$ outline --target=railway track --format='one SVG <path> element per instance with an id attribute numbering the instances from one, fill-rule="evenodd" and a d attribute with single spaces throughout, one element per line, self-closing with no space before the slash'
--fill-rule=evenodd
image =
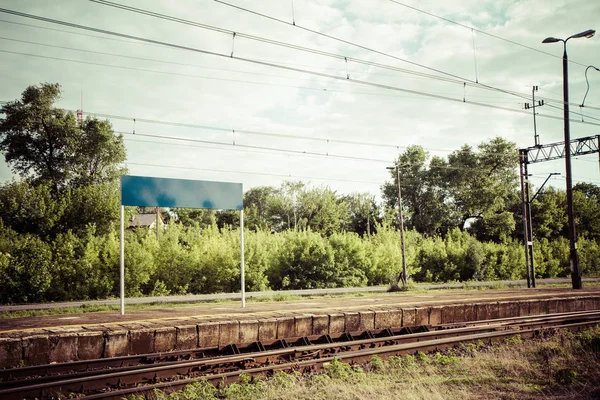
<path id="1" fill-rule="evenodd" d="M 366 363 L 375 355 L 385 358 L 390 356 L 441 350 L 463 343 L 480 341 L 491 342 L 518 334 L 529 338 L 543 331 L 561 328 L 580 329 L 600 323 L 600 311 L 581 312 L 510 318 L 431 326 L 409 327 L 349 333 L 334 337 L 328 335 L 297 338 L 262 343 L 258 342 L 239 346 L 231 345 L 220 348 L 214 347 L 192 350 L 131 356 L 0 370 L 0 398 L 8 400 L 17 399 L 46 399 L 77 394 L 78 398 L 95 399 L 119 399 L 130 394 L 144 394 L 159 389 L 169 392 L 180 389 L 198 379 L 203 378 L 216 385 L 222 382 L 231 383 L 236 381 L 242 372 L 251 376 L 262 376 L 271 374 L 276 371 L 293 371 L 310 372 L 319 370 L 336 358 L 346 362 Z"/>

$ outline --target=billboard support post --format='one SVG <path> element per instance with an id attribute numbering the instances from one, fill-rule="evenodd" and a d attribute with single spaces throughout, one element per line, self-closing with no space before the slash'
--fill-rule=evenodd
<path id="1" fill-rule="evenodd" d="M 244 252 L 244 213 L 243 208 L 240 212 L 240 261 L 241 259 L 240 268 L 241 294 L 241 298 L 242 308 L 245 308 L 246 304 L 245 299 L 245 275 Z"/>
<path id="2" fill-rule="evenodd" d="M 120 210 L 120 305 L 121 315 L 124 315 L 125 311 L 124 303 L 125 295 L 124 280 L 125 282 L 124 271 L 124 207 L 125 206 L 121 205 Z"/>

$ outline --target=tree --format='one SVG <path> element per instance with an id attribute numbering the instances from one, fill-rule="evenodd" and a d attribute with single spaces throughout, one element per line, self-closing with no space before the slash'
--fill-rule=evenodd
<path id="1" fill-rule="evenodd" d="M 511 237 L 515 228 L 514 215 L 511 206 L 518 202 L 516 168 L 518 157 L 515 144 L 498 137 L 488 142 L 481 143 L 476 151 L 466 145 L 449 155 L 447 161 L 439 157 L 433 157 L 430 162 L 428 153 L 420 146 L 410 146 L 399 156 L 396 166 L 400 169 L 403 209 L 406 226 L 427 235 L 444 234 L 456 226 L 463 230 L 467 229 L 476 234 L 478 238 L 486 240 L 504 240 Z M 388 208 L 396 208 L 398 192 L 396 170 L 391 170 L 392 183 L 387 183 L 382 187 L 384 202 Z"/>
<path id="2" fill-rule="evenodd" d="M 22 95 L 22 99 L 7 103 L 0 110 L 5 116 L 0 122 L 0 150 L 4 152 L 5 160 L 22 179 L 0 187 L 0 202 L 3 206 L 0 215 L 7 225 L 18 232 L 35 234 L 44 237 L 72 231 L 77 234 L 84 234 L 90 225 L 94 225 L 98 234 L 108 233 L 118 218 L 118 176 L 126 172 L 122 165 L 126 157 L 122 136 L 115 135 L 109 122 L 88 117 L 79 127 L 73 114 L 52 106 L 60 98 L 60 84 L 45 84 L 27 87 Z"/>
<path id="3" fill-rule="evenodd" d="M 338 231 L 347 224 L 348 212 L 348 207 L 346 202 L 342 199 L 338 199 L 335 192 L 327 187 L 320 187 L 300 192 L 298 199 L 298 226 L 302 228 L 307 228 L 325 235 L 329 236 Z"/>
<path id="4" fill-rule="evenodd" d="M 348 216 L 347 223 L 345 227 L 346 230 L 357 233 L 361 236 L 367 235 L 369 237 L 374 231 L 376 225 L 379 221 L 379 209 L 375 201 L 375 198 L 369 193 L 360 193 L 356 192 L 349 195 L 343 196 L 342 200 L 348 205 Z"/>
<path id="5" fill-rule="evenodd" d="M 266 229 L 271 226 L 270 218 L 272 213 L 271 208 L 271 203 L 276 192 L 275 188 L 268 186 L 250 188 L 244 195 L 245 224 L 249 229 L 254 230 Z"/>
<path id="6" fill-rule="evenodd" d="M 532 203 L 532 220 L 534 236 L 536 240 L 546 239 L 551 240 L 556 239 L 562 236 L 567 237 L 566 193 L 563 191 L 558 190 L 552 187 L 548 187 L 539 193 L 537 197 Z"/>
<path id="7" fill-rule="evenodd" d="M 514 217 L 509 207 L 518 201 L 517 188 L 518 177 L 516 170 L 518 162 L 518 153 L 515 144 L 497 136 L 490 141 L 481 143 L 478 147 L 479 151 L 475 152 L 468 146 L 464 146 L 461 150 L 451 153 L 448 157 L 448 174 L 446 179 L 449 184 L 450 193 L 462 219 L 461 229 L 466 229 L 471 222 L 471 229 L 480 240 L 505 240 L 512 236 L 515 229 Z"/>
<path id="8" fill-rule="evenodd" d="M 29 86 L 22 94 L 22 99 L 5 104 L 0 110 L 5 116 L 0 122 L 0 150 L 5 153 L 5 160 L 17 174 L 36 183 L 45 183 L 51 185 L 53 195 L 69 186 L 76 187 L 99 183 L 110 182 L 123 172 L 122 164 L 126 157 L 122 136 L 114 135 L 110 123 L 88 117 L 79 127 L 73 114 L 52 106 L 60 97 L 60 85 L 46 83 L 38 86 Z"/>

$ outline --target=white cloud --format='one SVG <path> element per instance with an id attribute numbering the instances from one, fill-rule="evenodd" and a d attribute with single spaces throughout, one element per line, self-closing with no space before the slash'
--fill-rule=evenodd
<path id="1" fill-rule="evenodd" d="M 85 111 L 136 117 L 135 132 L 190 137 L 203 140 L 233 143 L 234 133 L 138 122 L 143 118 L 234 129 L 393 144 L 397 149 L 235 134 L 236 143 L 252 146 L 390 160 L 406 145 L 419 144 L 441 156 L 465 143 L 474 146 L 499 134 L 523 147 L 533 145 L 532 116 L 372 87 L 223 58 L 158 47 L 33 28 L 0 22 L 0 36 L 43 43 L 194 65 L 198 67 L 134 60 L 0 40 L 0 50 L 5 50 L 172 73 L 164 74 L 0 53 L 1 100 L 17 99 L 26 86 L 43 82 L 60 82 L 64 91 L 60 106 L 71 109 L 79 108 L 82 88 Z M 557 56 L 549 56 L 475 32 L 475 53 L 472 31 L 387 1 L 294 0 L 295 23 L 468 79 L 476 79 L 474 54 L 479 82 L 530 96 L 532 85 L 540 85 L 539 96 L 560 109 L 545 106 L 538 111 L 560 119 L 538 118 L 538 129 L 543 143 L 562 139 L 562 73 L 560 44 L 541 45 L 544 36 L 566 36 L 596 26 L 600 12 L 597 2 L 552 0 L 496 1 L 465 0 L 449 2 L 436 0 L 410 1 L 410 5 Z M 71 0 L 44 2 L 5 0 L 5 8 L 227 54 L 233 49 L 236 56 L 268 61 L 288 66 L 377 83 L 518 110 L 529 100 L 501 93 L 433 80 L 402 73 L 266 44 L 175 23 L 86 2 Z M 260 149 L 189 144 L 126 135 L 129 161 L 137 163 L 165 165 L 175 168 L 130 165 L 131 174 L 193 179 L 243 182 L 245 190 L 254 185 L 277 185 L 286 177 L 311 177 L 314 184 L 324 183 L 342 192 L 369 191 L 378 194 L 380 185 L 389 177 L 384 164 L 270 152 Z M 319 36 L 210 1 L 155 2 L 128 0 L 125 4 L 249 34 L 431 74 L 437 73 Z M 277 0 L 229 0 L 234 4 L 292 22 L 291 3 Z M 600 64 L 600 38 L 569 41 L 569 58 L 585 65 Z M 584 66 L 570 63 L 571 102 L 580 102 L 585 91 Z M 585 160 L 573 162 L 578 179 L 600 182 L 596 165 Z M 600 106 L 600 74 L 590 72 L 591 89 L 585 104 Z M 577 124 L 573 115 L 572 137 L 598 134 L 599 126 Z M 5 15 L 1 19 L 82 33 L 72 29 Z M 531 166 L 534 173 L 564 169 L 564 163 Z M 116 130 L 133 132 L 133 121 L 112 120 Z M 588 121 L 600 122 L 600 112 L 590 107 L 585 110 Z M 0 167 L 0 179 L 8 179 L 7 168 Z M 562 188 L 565 180 L 552 182 Z"/>

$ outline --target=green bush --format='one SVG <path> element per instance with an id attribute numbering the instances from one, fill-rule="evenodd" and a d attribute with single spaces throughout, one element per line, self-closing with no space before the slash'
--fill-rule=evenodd
<path id="1" fill-rule="evenodd" d="M 276 290 L 281 289 L 307 289 L 335 287 L 333 279 L 335 275 L 335 270 L 333 249 L 326 239 L 318 233 L 307 231 L 298 232 L 288 231 L 280 234 L 284 239 L 284 245 L 281 246 L 268 274 L 271 287 Z"/>
<path id="2" fill-rule="evenodd" d="M 0 303 L 15 303 L 38 302 L 47 300 L 47 292 L 50 287 L 52 278 L 51 269 L 52 254 L 50 246 L 36 236 L 28 234 L 22 235 L 14 235 L 3 229 L 3 234 L 7 235 L 2 240 L 0 252 L 0 296 Z"/>

